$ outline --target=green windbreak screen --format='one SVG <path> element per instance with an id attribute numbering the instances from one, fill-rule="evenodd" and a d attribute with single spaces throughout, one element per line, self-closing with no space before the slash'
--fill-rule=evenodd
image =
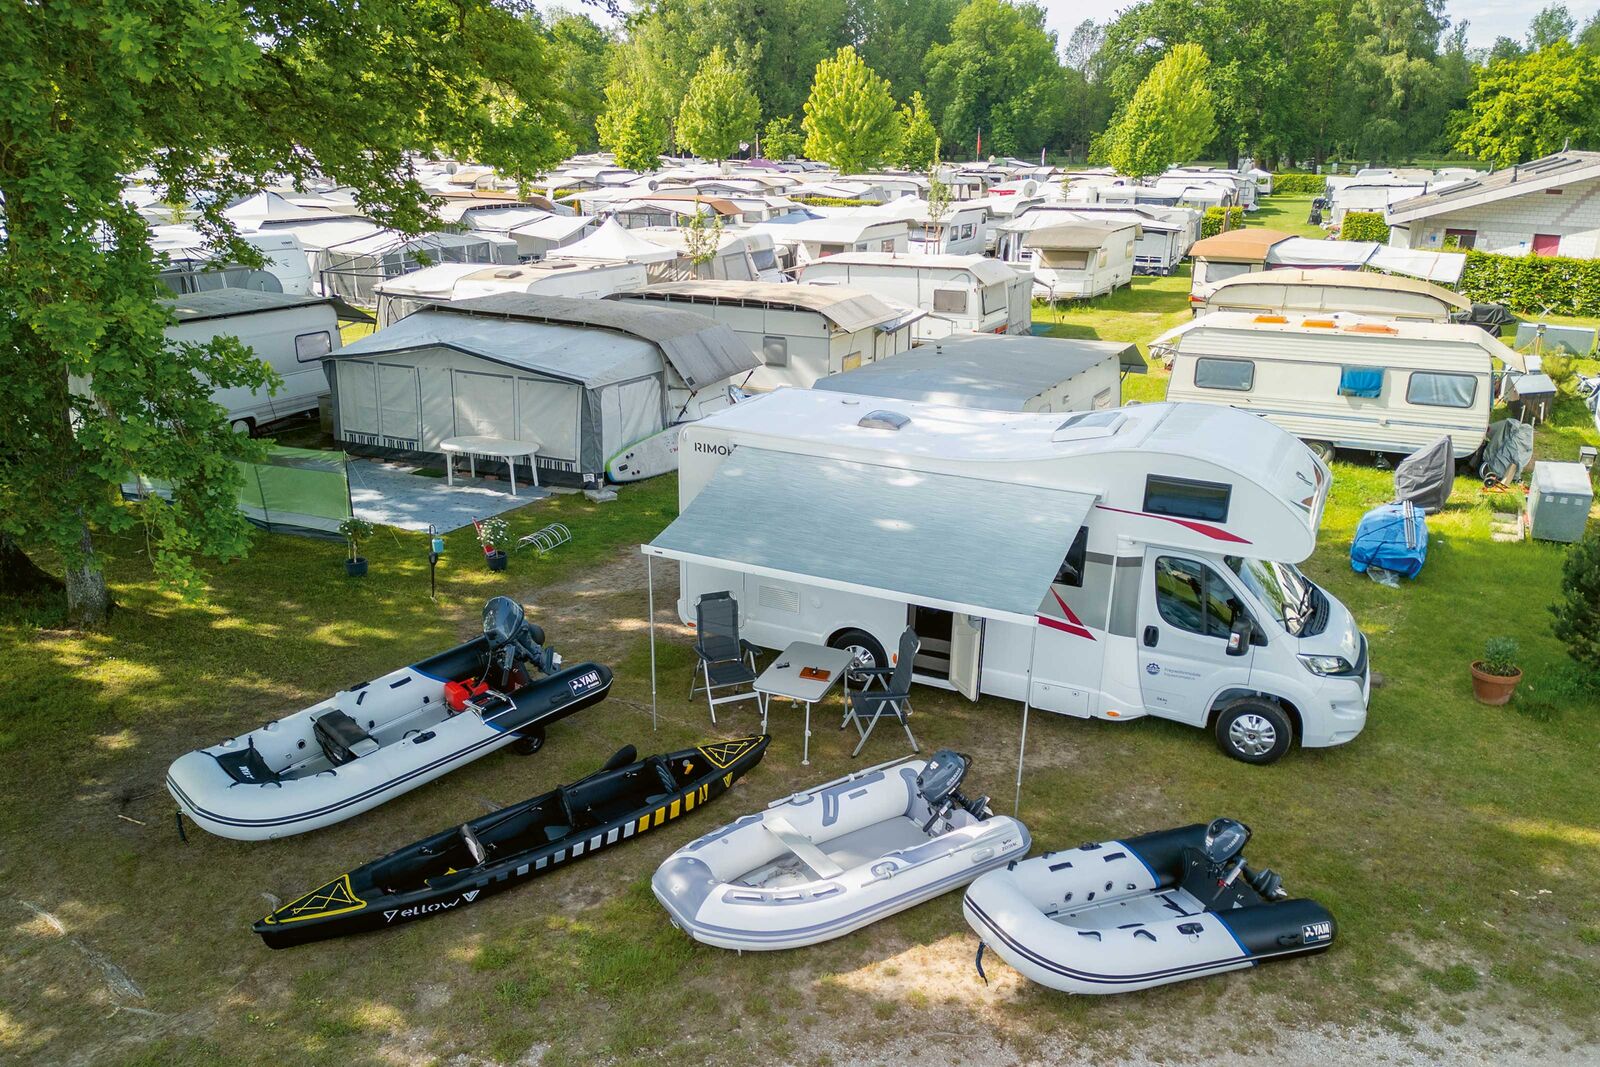
<path id="1" fill-rule="evenodd" d="M 240 508 L 253 520 L 272 531 L 337 534 L 338 524 L 351 515 L 346 456 L 342 453 L 277 446 L 263 463 L 239 463 L 245 481 L 240 493 Z"/>

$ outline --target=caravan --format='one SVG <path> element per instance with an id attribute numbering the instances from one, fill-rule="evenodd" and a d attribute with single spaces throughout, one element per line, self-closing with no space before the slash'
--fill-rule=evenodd
<path id="1" fill-rule="evenodd" d="M 886 300 L 923 309 L 928 314 L 913 324 L 913 340 L 923 342 L 962 333 L 1031 334 L 1033 276 L 983 256 L 932 255 L 854 252 L 831 256 L 802 267 L 797 280 L 807 284 L 833 284 L 851 287 Z"/>
<path id="2" fill-rule="evenodd" d="M 1171 352 L 1172 368 L 1168 400 L 1233 407 L 1256 414 L 1300 438 L 1327 462 L 1338 448 L 1386 453 L 1409 453 L 1449 434 L 1457 460 L 1475 452 L 1485 439 L 1494 402 L 1493 361 L 1525 372 L 1524 357 L 1475 325 L 1375 320 L 1339 314 L 1313 316 L 1211 312 L 1166 333 L 1151 343 L 1152 352 Z"/>
<path id="3" fill-rule="evenodd" d="M 1292 746 L 1326 747 L 1351 741 L 1366 723 L 1368 647 L 1350 612 L 1293 566 L 1310 555 L 1332 482 L 1328 468 L 1284 431 L 1238 411 L 1197 405 L 1154 404 L 1066 415 L 979 410 L 816 391 L 782 390 L 722 411 L 685 429 L 680 448 L 680 515 L 643 552 L 679 561 L 678 615 L 692 621 L 699 596 L 728 589 L 739 599 L 744 637 L 772 649 L 805 640 L 854 650 L 861 663 L 884 667 L 908 624 L 922 637 L 915 680 L 975 698 L 988 693 L 1070 716 L 1123 720 L 1153 715 L 1213 731 L 1223 752 L 1247 762 L 1272 762 Z"/>
<path id="4" fill-rule="evenodd" d="M 329 389 L 321 360 L 340 349 L 341 337 L 335 303 L 328 298 L 237 288 L 226 288 L 192 293 L 165 301 L 175 320 L 164 333 L 168 344 L 206 344 L 219 337 L 235 337 L 282 378 L 276 390 L 254 390 L 241 386 L 214 390 L 213 400 L 226 409 L 234 429 L 253 434 L 259 426 L 318 408 L 318 397 Z"/>

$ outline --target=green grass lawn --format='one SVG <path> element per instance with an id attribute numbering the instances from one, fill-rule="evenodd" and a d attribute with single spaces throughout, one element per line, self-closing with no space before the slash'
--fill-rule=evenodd
<path id="1" fill-rule="evenodd" d="M 810 767 L 802 767 L 799 709 L 774 706 L 769 757 L 711 810 L 467 910 L 377 935 L 271 953 L 248 930 L 270 906 L 391 848 L 589 772 L 624 742 L 650 753 L 756 728 L 754 711 L 729 709 L 717 730 L 683 692 L 691 658 L 681 626 L 661 642 L 660 730 L 652 734 L 644 570 L 635 549 L 677 514 L 673 478 L 625 488 L 614 505 L 561 495 L 510 514 L 516 534 L 559 518 L 575 539 L 544 562 L 518 554 L 504 576 L 487 571 L 468 530 L 450 536 L 437 602 L 428 599 L 424 537 L 383 529 L 366 548 L 371 576 L 345 580 L 340 544 L 263 535 L 248 559 L 216 568 L 205 602 L 183 603 L 154 587 L 136 537 L 107 542 L 117 613 L 104 633 L 62 631 L 58 604 L 0 603 L 0 684 L 10 699 L 0 725 L 0 895 L 10 919 L 0 930 L 0 1061 L 44 1064 L 691 1063 L 1013 1062 L 1272 1057 L 1294 1051 L 1296 1035 L 1377 1030 L 1408 1043 L 1431 1027 L 1456 1027 L 1491 1054 L 1499 1029 L 1532 1027 L 1550 1062 L 1592 1055 L 1600 981 L 1599 703 L 1568 683 L 1564 650 L 1548 631 L 1563 547 L 1489 540 L 1493 500 L 1462 478 L 1448 511 L 1430 519 L 1430 560 L 1419 580 L 1391 590 L 1349 571 L 1348 544 L 1359 515 L 1391 495 L 1390 473 L 1341 461 L 1318 549 L 1305 568 L 1360 618 L 1386 684 L 1375 690 L 1367 730 L 1351 744 L 1255 768 L 1224 759 L 1204 734 L 1176 724 L 1032 718 L 1022 815 L 1041 850 L 1233 814 L 1257 830 L 1251 859 L 1281 871 L 1291 892 L 1325 901 L 1342 924 L 1339 943 L 1319 957 L 1112 999 L 1070 998 L 1028 986 L 995 960 L 986 987 L 971 970 L 975 945 L 953 893 L 836 942 L 797 952 L 737 955 L 694 945 L 670 926 L 648 891 L 648 876 L 672 848 L 766 802 L 845 772 L 850 744 L 818 708 Z M 175 832 L 161 777 L 171 759 L 450 644 L 473 632 L 482 600 L 500 592 L 520 597 L 566 657 L 612 664 L 618 680 L 606 703 L 555 726 L 538 756 L 494 755 L 348 823 L 285 841 L 250 844 Z M 976 757 L 971 785 L 1009 811 L 1021 706 L 919 690 L 915 726 L 925 751 L 948 745 Z M 1151 280 L 1045 319 L 1062 335 L 1143 341 L 1186 315 L 1187 276 Z M 1494 634 L 1518 636 L 1527 680 L 1513 706 L 1492 709 L 1473 702 L 1466 666 Z M 1567 397 L 1539 436 L 1540 453 L 1568 457 L 1596 436 L 1580 403 Z M 898 734 L 878 731 L 862 763 L 900 755 Z M 1165 378 L 1129 378 L 1129 399 L 1159 399 Z M 657 622 L 669 624 L 672 578 L 658 571 Z"/>

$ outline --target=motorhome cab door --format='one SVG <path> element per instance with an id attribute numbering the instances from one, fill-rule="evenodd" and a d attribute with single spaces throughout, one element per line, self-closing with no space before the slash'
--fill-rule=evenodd
<path id="1" fill-rule="evenodd" d="M 1227 655 L 1236 612 L 1245 611 L 1240 598 L 1218 569 L 1196 555 L 1170 549 L 1147 547 L 1140 590 L 1137 640 L 1142 698 L 1148 713 L 1204 727 L 1213 696 L 1227 686 L 1247 686 L 1255 648 L 1246 644 L 1242 655 Z"/>

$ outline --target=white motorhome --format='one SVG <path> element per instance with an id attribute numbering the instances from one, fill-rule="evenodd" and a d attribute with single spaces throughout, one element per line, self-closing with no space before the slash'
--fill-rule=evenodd
<path id="1" fill-rule="evenodd" d="M 728 589 L 739 599 L 743 636 L 770 649 L 805 640 L 853 650 L 861 663 L 884 667 L 908 624 L 923 638 L 914 680 L 975 698 L 988 693 L 1070 716 L 1124 720 L 1153 715 L 1212 730 L 1224 752 L 1246 761 L 1271 762 L 1291 746 L 1326 747 L 1351 741 L 1366 723 L 1368 646 L 1349 611 L 1294 568 L 1311 553 L 1332 480 L 1328 468 L 1281 429 L 1233 410 L 1196 405 L 1155 404 L 1067 415 L 979 410 L 817 391 L 784 390 L 732 407 L 685 429 L 680 449 L 680 516 L 643 551 L 679 562 L 678 616 L 693 621 L 699 596 Z"/>
<path id="2" fill-rule="evenodd" d="M 1492 381 L 1495 359 L 1516 370 L 1527 370 L 1522 355 L 1475 326 L 1378 320 L 1337 314 L 1312 317 L 1215 312 L 1188 322 L 1151 342 L 1152 353 L 1171 353 L 1173 370 L 1166 397 L 1172 401 L 1227 406 L 1254 413 L 1296 436 L 1327 461 L 1337 447 L 1383 453 L 1410 453 L 1448 433 L 1457 459 L 1473 454 L 1484 441 L 1494 400 Z"/>
<path id="3" fill-rule="evenodd" d="M 913 341 L 923 342 L 961 333 L 1030 334 L 1032 317 L 1032 276 L 982 255 L 946 256 L 862 252 L 840 254 L 803 266 L 797 279 L 803 283 L 844 285 L 902 304 L 920 308 L 929 314 L 913 323 Z"/>
<path id="4" fill-rule="evenodd" d="M 167 301 L 177 321 L 165 331 L 167 343 L 206 343 L 218 337 L 236 337 L 279 375 L 283 384 L 274 392 L 236 387 L 217 390 L 213 395 L 215 402 L 227 409 L 229 419 L 238 430 L 252 433 L 260 426 L 317 408 L 319 395 L 329 389 L 322 365 L 323 359 L 342 346 L 335 304 L 330 298 L 231 288 L 192 293 Z"/>
<path id="5" fill-rule="evenodd" d="M 997 249 L 1000 258 L 1013 262 L 1024 254 L 1023 239 L 1028 230 L 1071 221 L 1121 222 L 1138 226 L 1139 230 L 1134 249 L 1134 273 L 1165 276 L 1178 267 L 1199 235 L 1201 214 L 1188 208 L 1142 205 L 1119 206 L 1064 200 L 1031 205 L 1019 211 L 1006 226 Z"/>

